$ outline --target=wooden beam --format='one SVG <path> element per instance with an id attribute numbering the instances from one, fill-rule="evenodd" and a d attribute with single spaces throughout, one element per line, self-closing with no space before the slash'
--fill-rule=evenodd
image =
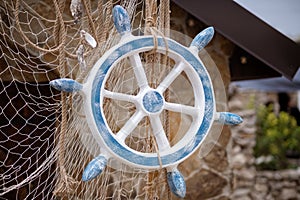
<path id="1" fill-rule="evenodd" d="M 250 54 L 244 50 L 237 46 L 236 46 L 233 52 L 231 57 L 229 58 L 230 72 L 231 81 L 249 80 L 276 77 L 281 77 L 282 75 L 278 72 L 271 68 L 267 65 Z"/>

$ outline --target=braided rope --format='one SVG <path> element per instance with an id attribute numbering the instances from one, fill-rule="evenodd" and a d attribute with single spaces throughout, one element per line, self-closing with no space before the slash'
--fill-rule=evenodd
<path id="1" fill-rule="evenodd" d="M 71 177 L 67 173 L 64 165 L 65 159 L 65 152 L 66 138 L 68 118 L 68 105 L 67 101 L 68 95 L 66 92 L 61 92 L 61 127 L 59 135 L 58 148 L 58 157 L 59 175 L 60 175 L 54 194 L 58 196 L 63 196 L 69 193 L 74 193 L 74 186 L 78 183 Z M 65 53 L 64 49 L 66 40 L 66 34 L 65 25 L 63 19 L 62 14 L 64 7 L 62 1 L 59 5 L 56 0 L 53 1 L 59 21 L 59 41 L 60 45 L 59 52 L 59 69 L 61 77 L 66 77 L 67 72 L 66 71 Z"/>
<path id="2" fill-rule="evenodd" d="M 160 20 L 159 26 L 156 22 L 157 18 L 157 4 L 156 0 L 146 0 L 145 5 L 146 3 L 145 30 L 145 34 L 149 34 L 153 35 L 154 41 L 154 47 L 151 51 L 146 54 L 146 62 L 152 60 L 152 70 L 156 67 L 155 60 L 160 60 L 158 61 L 167 66 L 169 65 L 168 52 L 168 47 L 166 39 L 169 35 L 169 27 L 170 29 L 169 23 L 170 19 L 169 4 L 168 0 L 160 2 L 160 8 L 159 12 Z M 156 172 L 149 172 L 147 182 L 148 180 L 147 186 L 148 185 L 147 189 L 150 199 L 154 199 L 155 195 L 153 189 L 157 183 L 152 182 L 158 179 L 156 178 L 162 173 L 166 174 L 162 183 L 167 185 L 166 169 L 162 169 L 162 163 L 161 158 L 157 144 L 156 140 L 151 135 L 152 139 L 148 142 L 152 142 L 160 164 L 160 170 Z M 155 55 L 158 46 L 157 41 L 157 37 L 158 35 L 164 38 L 166 46 L 166 52 L 161 61 L 161 55 Z M 166 132 L 167 138 L 170 138 L 169 117 L 169 112 L 167 111 L 164 115 L 164 124 Z M 166 89 L 165 96 L 166 101 L 170 100 L 169 99 L 169 91 Z M 171 200 L 171 193 L 169 187 L 167 187 L 168 193 L 167 197 Z M 159 73 L 162 75 L 165 73 Z M 154 63 L 153 61 L 154 56 Z"/>
<path id="3" fill-rule="evenodd" d="M 49 53 L 57 52 L 63 45 L 61 42 L 59 45 L 52 49 L 46 49 L 38 46 L 31 41 L 25 34 L 21 27 L 19 19 L 19 18 L 20 0 L 16 0 L 16 2 L 14 12 L 14 16 L 17 29 L 21 35 L 24 40 L 32 47 L 42 52 Z M 55 26 L 54 30 L 56 30 L 58 27 L 59 26 L 58 21 L 60 20 L 58 16 L 57 17 L 55 22 Z M 58 7 L 55 6 L 55 12 L 59 13 Z"/>

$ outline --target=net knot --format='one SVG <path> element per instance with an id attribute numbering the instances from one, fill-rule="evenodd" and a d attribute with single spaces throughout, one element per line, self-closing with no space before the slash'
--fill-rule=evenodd
<path id="1" fill-rule="evenodd" d="M 69 194 L 74 194 L 76 191 L 77 186 L 78 188 L 79 182 L 77 181 L 72 177 L 66 174 L 66 173 L 65 169 L 61 169 L 64 171 L 59 179 L 55 189 L 53 192 L 54 195 L 59 197 L 63 197 L 68 195 Z"/>
<path id="2" fill-rule="evenodd" d="M 154 18 L 152 16 L 148 16 L 145 21 L 146 21 L 146 27 L 154 27 L 155 23 Z"/>

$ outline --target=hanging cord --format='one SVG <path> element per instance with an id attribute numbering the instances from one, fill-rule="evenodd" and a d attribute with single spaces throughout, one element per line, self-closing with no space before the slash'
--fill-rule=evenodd
<path id="1" fill-rule="evenodd" d="M 166 37 L 170 37 L 170 1 L 168 0 L 163 0 L 165 1 L 161 1 L 160 6 L 160 14 L 159 12 L 160 20 L 160 29 L 164 35 Z M 165 125 L 166 131 L 166 135 L 170 142 L 171 135 L 170 137 L 170 133 L 171 134 L 170 130 L 170 126 L 169 111 L 167 111 L 164 113 Z M 168 101 L 170 100 L 170 94 L 169 89 L 166 89 L 164 96 L 165 100 Z M 166 54 L 165 56 L 164 63 L 166 66 L 170 66 L 170 60 Z M 169 199 L 173 198 L 171 196 L 171 191 L 169 187 L 167 187 L 167 198 Z M 167 180 L 167 171 L 165 168 L 165 180 Z"/>
<path id="2" fill-rule="evenodd" d="M 146 0 L 145 3 L 145 13 L 146 17 L 145 22 L 145 26 L 146 28 L 151 27 L 156 27 L 157 10 L 157 4 L 156 0 Z"/>
<path id="3" fill-rule="evenodd" d="M 170 60 L 168 57 L 168 46 L 167 42 L 166 37 L 170 37 L 170 4 L 169 0 L 164 0 L 166 1 L 161 1 L 159 7 L 159 20 L 158 29 L 155 27 L 150 27 L 150 33 L 154 36 L 154 40 L 156 40 L 155 45 L 157 45 L 157 36 L 159 36 L 163 38 L 165 45 L 166 51 L 162 58 L 161 57 L 160 55 L 157 55 L 158 62 L 166 66 L 162 66 L 162 69 L 166 70 L 170 64 Z M 166 135 L 170 142 L 170 128 L 169 111 L 165 111 L 163 114 L 164 123 L 165 131 Z M 156 142 L 155 140 L 154 146 L 157 153 L 160 164 L 162 166 L 161 159 L 157 146 Z M 164 93 L 164 97 L 166 101 L 169 101 L 170 97 L 169 96 L 169 90 L 167 89 Z M 145 19 L 149 21 L 145 23 L 147 24 L 154 24 L 153 19 L 154 18 L 148 17 Z M 164 180 L 164 184 L 168 185 L 167 184 L 167 170 L 163 169 L 165 176 L 163 180 Z M 165 187 L 167 188 L 167 199 L 171 199 L 171 192 L 169 187 Z M 159 78 L 157 79 L 160 80 L 165 75 L 162 71 Z M 153 51 L 157 51 L 157 46 L 154 47 Z M 158 66 L 153 66 L 153 68 Z"/>
<path id="4" fill-rule="evenodd" d="M 60 13 L 60 9 L 61 10 L 63 11 L 64 7 L 64 0 L 58 2 L 58 6 L 57 9 L 59 9 L 54 11 L 57 13 L 55 22 L 53 31 L 52 35 L 53 33 L 54 38 L 59 38 L 61 36 L 59 31 L 63 31 L 59 29 L 61 29 L 61 24 L 62 22 L 58 13 Z M 62 45 L 63 47 L 63 42 L 62 44 L 59 40 L 58 42 L 60 42 L 57 44 L 57 40 L 54 40 L 55 44 L 56 45 L 60 44 L 59 45 L 60 47 L 57 49 L 60 50 L 61 48 Z M 64 25 L 64 22 L 63 23 Z"/>
<path id="5" fill-rule="evenodd" d="M 161 69 L 165 70 L 169 65 L 169 61 L 168 56 L 169 50 L 167 41 L 166 37 L 169 37 L 169 19 L 170 21 L 169 13 L 169 0 L 161 1 L 160 5 L 159 26 L 156 22 L 157 18 L 157 4 L 156 0 L 146 0 L 146 4 L 145 29 L 145 34 L 149 34 L 153 36 L 153 42 L 154 46 L 152 50 L 146 53 L 145 54 L 146 62 L 152 61 L 151 72 L 154 73 L 155 69 L 161 66 Z M 162 162 L 160 153 L 156 141 L 152 133 L 150 142 L 151 142 L 157 155 L 160 166 L 160 170 L 156 172 L 149 172 L 147 182 L 147 189 L 150 199 L 154 199 L 157 195 L 154 191 L 154 188 L 159 187 L 157 182 L 159 177 L 160 173 L 164 173 L 165 175 L 164 179 L 160 182 L 165 185 L 167 185 L 166 169 L 162 169 Z M 168 139 L 170 138 L 169 119 L 169 113 L 170 112 L 166 111 L 163 118 L 164 120 L 165 133 L 166 133 Z M 157 54 L 158 44 L 158 39 L 159 37 L 163 39 L 165 46 L 166 51 L 164 55 Z M 160 72 L 155 82 L 162 79 L 165 73 L 161 70 Z M 164 94 L 166 102 L 169 100 L 169 92 L 167 89 Z M 169 187 L 167 187 L 168 189 L 167 199 L 171 199 L 171 193 Z M 153 87 L 157 87 L 157 83 L 154 83 Z M 155 64 L 159 61 L 159 65 Z M 150 77 L 154 77 L 153 74 Z M 149 82 L 152 84 L 152 81 Z"/>
<path id="6" fill-rule="evenodd" d="M 57 52 L 63 45 L 62 43 L 58 43 L 60 44 L 54 48 L 50 49 L 47 49 L 37 46 L 37 44 L 34 44 L 25 34 L 21 27 L 19 18 L 20 0 L 16 0 L 14 14 L 15 21 L 16 27 L 18 31 L 21 35 L 24 40 L 32 47 L 42 52 L 49 53 Z M 55 22 L 55 26 L 54 30 L 58 29 L 59 23 L 58 21 L 60 20 L 59 17 L 57 17 Z M 57 11 L 57 8 L 55 8 L 55 11 Z"/>
<path id="7" fill-rule="evenodd" d="M 99 58 L 99 51 L 101 57 L 102 51 L 106 49 L 99 46 L 104 43 L 107 39 L 107 34 L 109 31 L 109 26 L 111 22 L 111 16 L 112 18 L 111 12 L 113 5 L 112 0 L 110 0 L 110 1 L 106 3 L 107 7 L 107 9 L 105 17 L 104 23 L 102 26 L 103 20 L 101 14 L 99 14 L 99 19 L 95 22 L 98 23 L 97 30 L 95 30 L 97 37 L 99 41 L 97 45 L 96 49 L 92 50 L 97 53 L 88 52 L 84 52 L 82 58 L 86 58 L 89 56 L 88 62 L 86 64 L 86 69 L 81 72 L 76 78 L 76 81 L 80 82 L 80 83 L 85 79 L 93 65 L 94 61 Z M 98 4 L 98 8 L 96 8 L 100 11 L 103 7 L 103 2 L 99 0 Z M 74 54 L 68 54 L 68 52 L 66 52 L 68 56 L 74 59 L 78 59 L 78 55 Z M 81 43 L 84 44 L 83 40 L 81 40 Z"/>
<path id="8" fill-rule="evenodd" d="M 43 53 L 57 53 L 63 44 L 61 43 L 55 43 L 56 46 L 48 49 L 39 46 L 31 41 L 25 34 L 20 24 L 19 12 L 21 5 L 28 10 L 36 16 L 44 21 L 54 23 L 52 34 L 54 38 L 59 38 L 59 32 L 60 20 L 57 14 L 55 20 L 47 19 L 40 15 L 25 2 L 21 0 L 16 0 L 15 7 L 13 14 L 15 20 L 15 24 L 17 29 L 21 36 L 26 42 L 29 45 L 33 48 Z M 109 15 L 111 14 L 112 0 L 108 2 L 109 7 L 106 14 L 105 21 L 103 26 L 99 25 L 103 23 L 98 23 L 97 30 L 95 28 L 93 20 L 93 16 L 96 16 L 97 12 L 91 13 L 89 3 L 86 3 L 86 1 L 83 1 L 85 9 L 89 9 L 86 12 L 88 16 L 81 19 L 87 18 L 89 25 L 90 29 L 95 37 L 98 43 L 98 38 L 100 44 L 104 42 L 106 38 L 106 34 L 107 32 L 110 19 Z M 76 54 L 69 52 L 64 48 L 65 53 L 68 58 L 76 59 Z M 62 12 L 64 9 L 65 2 L 65 0 L 58 1 L 59 6 Z M 64 24 L 70 24 L 74 23 L 74 20 L 70 20 L 68 21 L 64 21 Z M 89 54 L 89 52 L 86 52 L 85 55 Z"/>
<path id="9" fill-rule="evenodd" d="M 151 16 L 155 15 L 153 13 L 154 7 L 154 2 L 150 3 L 151 2 L 146 1 L 146 14 L 148 14 L 152 13 L 150 17 L 148 16 L 146 16 L 146 24 L 145 33 L 150 33 L 153 37 L 153 41 L 154 45 L 153 49 L 146 54 L 146 59 L 147 57 L 149 61 L 149 56 L 152 55 L 155 57 L 158 57 L 158 61 L 160 62 L 160 56 L 156 55 L 158 46 L 158 36 L 162 37 L 162 38 L 164 41 L 165 47 L 166 49 L 165 54 L 163 57 L 162 64 L 164 64 L 168 66 L 169 62 L 168 61 L 168 52 L 169 54 L 168 42 L 164 34 L 159 30 L 155 27 L 150 26 L 155 24 L 154 18 Z M 154 146 L 159 158 L 159 159 L 161 163 L 161 159 L 160 157 L 158 148 L 155 140 L 152 141 L 155 141 Z M 151 66 L 153 71 L 156 66 L 155 64 L 156 60 L 154 57 L 154 61 L 152 60 L 153 65 Z M 169 127 L 168 129 L 169 123 L 166 124 L 166 134 L 169 135 Z M 167 94 L 167 99 L 165 100 L 169 100 L 169 94 Z M 167 120 L 166 118 L 167 123 L 169 120 L 168 117 L 168 113 L 167 116 Z M 163 74 L 165 73 L 160 73 L 161 76 L 165 75 Z M 159 80 L 162 78 L 160 77 L 157 79 Z"/>
<path id="10" fill-rule="evenodd" d="M 67 174 L 64 163 L 65 161 L 65 147 L 66 143 L 67 123 L 68 123 L 67 118 L 68 113 L 67 108 L 68 108 L 67 101 L 67 92 L 61 92 L 61 128 L 59 136 L 58 145 L 58 154 L 59 178 L 56 187 L 53 193 L 58 196 L 64 196 L 71 193 L 75 193 L 75 187 L 78 183 L 71 177 Z M 58 4 L 56 0 L 53 0 L 54 5 L 59 21 L 59 41 L 60 45 L 59 52 L 59 61 L 60 71 L 61 77 L 66 77 L 66 68 L 64 48 L 66 40 L 66 31 L 64 26 L 64 22 L 62 16 L 63 8 L 62 4 Z"/>
<path id="11" fill-rule="evenodd" d="M 96 30 L 94 30 L 93 29 L 93 33 L 95 32 L 96 39 L 98 42 L 98 47 L 97 47 L 99 50 L 99 45 L 104 43 L 106 40 L 109 25 L 111 22 L 111 12 L 113 5 L 112 0 L 111 0 L 105 4 L 107 5 L 107 6 L 105 18 L 104 20 L 102 14 L 99 14 L 98 19 L 94 22 L 98 24 L 97 29 L 95 29 L 95 28 L 94 24 L 92 20 L 92 16 L 88 14 L 89 16 L 88 18 L 90 23 L 93 25 L 89 27 Z M 80 73 L 75 78 L 77 82 L 83 82 L 92 67 L 91 63 L 87 64 L 86 63 L 86 68 Z M 76 113 L 79 117 L 84 118 L 85 118 L 85 114 L 80 113 L 74 106 L 72 103 L 71 105 L 72 112 Z M 100 12 L 104 8 L 103 1 L 104 0 L 100 0 L 97 6 L 97 10 Z M 83 52 L 82 59 L 86 58 L 90 52 Z M 70 57 L 78 59 L 78 55 L 70 54 L 66 54 Z M 84 1 L 83 0 L 85 9 L 89 8 L 88 7 L 88 4 Z M 84 44 L 84 40 L 81 39 L 81 42 L 83 46 Z M 89 13 L 91 12 L 87 12 L 85 13 Z"/>
<path id="12" fill-rule="evenodd" d="M 160 6 L 160 15 L 159 13 L 160 19 L 160 29 L 166 37 L 170 37 L 170 1 L 168 0 L 163 0 L 165 1 L 161 1 Z"/>
<path id="13" fill-rule="evenodd" d="M 163 167 L 162 166 L 162 162 L 159 150 L 157 143 L 155 139 L 155 135 L 154 137 L 153 132 L 151 135 L 152 141 L 154 148 L 157 153 L 157 155 L 160 167 L 160 171 Z"/>
<path id="14" fill-rule="evenodd" d="M 90 1 L 84 0 L 82 0 L 84 7 L 86 15 L 87 13 L 89 27 L 92 32 L 93 35 L 96 41 L 99 42 L 98 36 L 96 30 L 92 16 L 90 6 Z"/>
<path id="15" fill-rule="evenodd" d="M 101 44 L 105 42 L 107 38 L 107 34 L 109 29 L 109 26 L 111 22 L 111 17 L 113 5 L 112 0 L 111 0 L 106 3 L 107 4 L 106 9 L 105 17 L 104 21 L 103 18 L 102 14 L 99 14 L 99 20 L 97 21 L 98 25 L 96 32 L 98 37 L 99 37 L 99 44 Z M 103 11 L 103 0 L 100 0 L 98 4 L 97 10 L 100 12 L 102 9 Z"/>

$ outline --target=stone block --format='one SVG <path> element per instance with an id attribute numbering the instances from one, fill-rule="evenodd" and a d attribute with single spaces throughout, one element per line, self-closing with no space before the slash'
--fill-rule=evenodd
<path id="1" fill-rule="evenodd" d="M 256 183 L 254 186 L 255 191 L 259 192 L 260 193 L 266 194 L 268 191 L 268 185 L 266 184 L 262 184 Z"/>
<path id="2" fill-rule="evenodd" d="M 208 155 L 205 158 L 204 156 L 204 160 L 208 166 L 216 170 L 221 172 L 225 170 L 228 166 L 228 162 L 226 150 L 225 149 L 217 145 L 215 145 Z"/>
<path id="3" fill-rule="evenodd" d="M 247 159 L 245 155 L 241 153 L 239 154 L 238 154 L 232 157 L 231 162 L 232 167 L 235 169 L 240 169 L 245 166 L 245 165 L 247 161 Z"/>
<path id="4" fill-rule="evenodd" d="M 250 189 L 248 188 L 240 188 L 236 189 L 233 193 L 233 195 L 235 198 L 243 196 L 248 196 L 246 195 L 250 194 Z"/>
<path id="5" fill-rule="evenodd" d="M 193 200 L 205 199 L 219 195 L 222 193 L 223 189 L 227 184 L 227 181 L 222 177 L 217 174 L 205 169 L 201 169 L 198 173 L 194 174 L 191 178 L 186 181 L 187 185 L 187 190 L 186 199 Z"/>
<path id="6" fill-rule="evenodd" d="M 285 188 L 283 189 L 282 190 L 280 195 L 280 199 L 285 200 L 296 200 L 297 198 L 297 192 L 295 188 Z"/>

